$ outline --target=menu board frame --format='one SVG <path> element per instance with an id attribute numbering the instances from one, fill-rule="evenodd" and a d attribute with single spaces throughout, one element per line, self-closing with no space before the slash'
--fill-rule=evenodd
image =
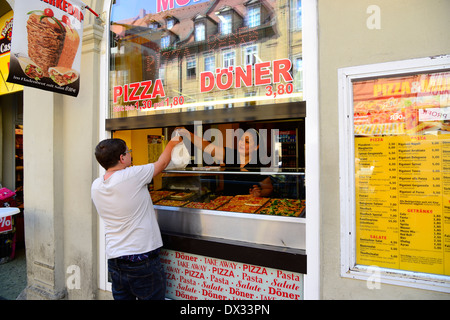
<path id="1" fill-rule="evenodd" d="M 362 264 L 358 258 L 358 227 L 357 212 L 359 208 L 356 197 L 355 169 L 357 165 L 355 160 L 355 128 L 354 105 L 354 84 L 361 81 L 382 79 L 450 71 L 450 54 L 434 57 L 405 60 L 343 68 L 338 70 L 339 92 L 340 149 L 339 169 L 340 173 L 340 203 L 341 225 L 341 276 L 361 280 L 366 280 L 366 284 L 369 289 L 379 288 L 382 283 L 386 283 L 443 292 L 450 292 L 450 276 L 423 271 L 401 269 L 398 266 L 394 267 L 378 266 L 374 263 Z"/>

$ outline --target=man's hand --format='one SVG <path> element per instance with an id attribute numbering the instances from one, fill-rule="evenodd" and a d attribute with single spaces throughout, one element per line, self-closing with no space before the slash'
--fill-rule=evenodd
<path id="1" fill-rule="evenodd" d="M 250 194 L 255 197 L 261 197 L 261 192 L 262 190 L 260 186 L 258 185 L 253 185 L 252 189 L 251 187 L 250 190 Z"/>
<path id="2" fill-rule="evenodd" d="M 155 167 L 154 172 L 154 176 L 155 176 L 160 173 L 167 167 L 170 162 L 172 149 L 178 144 L 183 141 L 182 137 L 180 136 L 174 136 L 168 143 L 165 148 L 164 150 L 158 159 L 154 164 Z"/>

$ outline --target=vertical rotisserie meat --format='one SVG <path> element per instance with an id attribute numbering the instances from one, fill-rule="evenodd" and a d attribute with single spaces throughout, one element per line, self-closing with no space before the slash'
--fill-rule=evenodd
<path id="1" fill-rule="evenodd" d="M 63 27 L 53 19 L 48 17 L 35 14 L 31 14 L 27 22 L 28 44 L 28 55 L 36 64 L 40 66 L 45 76 L 48 77 L 48 69 L 57 65 L 64 45 L 65 36 L 66 32 L 64 27 Z"/>

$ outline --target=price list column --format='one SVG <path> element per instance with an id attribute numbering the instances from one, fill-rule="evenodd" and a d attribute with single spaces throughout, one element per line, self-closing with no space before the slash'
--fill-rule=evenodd
<path id="1" fill-rule="evenodd" d="M 416 136 L 399 136 L 375 138 L 355 138 L 356 169 L 355 174 L 357 263 L 412 271 L 450 275 L 450 135 L 420 135 Z"/>
<path id="2" fill-rule="evenodd" d="M 395 137 L 355 138 L 356 165 L 355 169 L 356 181 L 356 221 L 357 263 L 393 268 L 398 267 L 398 187 L 397 142 Z"/>
<path id="3" fill-rule="evenodd" d="M 398 142 L 398 164 L 399 170 L 398 179 L 400 251 L 400 268 L 406 270 L 435 273 L 442 273 L 443 262 L 442 251 L 442 228 L 441 224 L 442 212 L 442 179 L 441 175 L 442 165 L 442 159 L 441 144 L 437 135 L 422 135 L 420 136 L 405 136 L 403 142 Z"/>

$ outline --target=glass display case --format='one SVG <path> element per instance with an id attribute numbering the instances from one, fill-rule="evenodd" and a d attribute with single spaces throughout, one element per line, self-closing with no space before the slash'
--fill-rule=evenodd
<path id="1" fill-rule="evenodd" d="M 206 167 L 199 170 L 186 171 L 167 171 L 162 178 L 162 188 L 157 190 L 151 187 L 150 191 L 154 204 L 160 206 L 180 207 L 196 209 L 246 213 L 290 217 L 304 217 L 306 212 L 304 196 L 304 177 L 302 173 L 292 174 L 276 172 L 266 172 L 262 175 L 246 172 L 227 171 L 223 169 Z M 259 183 L 260 178 L 268 178 L 274 186 L 273 196 L 255 196 L 242 191 L 251 189 L 254 185 Z M 235 192 L 236 188 L 243 192 Z M 226 188 L 227 183 L 232 188 Z M 233 189 L 228 191 L 224 189 Z"/>

